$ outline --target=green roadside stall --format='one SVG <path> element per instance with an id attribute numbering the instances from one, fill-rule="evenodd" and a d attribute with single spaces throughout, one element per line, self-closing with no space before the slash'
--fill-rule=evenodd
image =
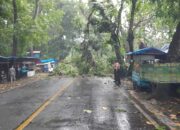
<path id="1" fill-rule="evenodd" d="M 147 48 L 141 49 L 137 51 L 132 52 L 127 54 L 128 56 L 132 56 L 133 57 L 134 67 L 133 65 L 132 77 L 133 85 L 135 88 L 146 89 L 151 89 L 152 87 L 152 85 L 161 84 L 176 84 L 180 83 L 180 63 L 161 63 L 166 57 L 166 53 L 158 49 L 154 48 L 150 47 L 152 48 Z"/>

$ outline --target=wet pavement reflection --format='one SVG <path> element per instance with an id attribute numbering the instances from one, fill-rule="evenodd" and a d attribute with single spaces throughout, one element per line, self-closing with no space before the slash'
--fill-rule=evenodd
<path id="1" fill-rule="evenodd" d="M 121 88 L 115 88 L 111 78 L 80 78 L 76 83 L 69 87 L 69 89 L 51 105 L 44 111 L 25 129 L 30 130 L 34 129 L 43 130 L 74 130 L 154 130 L 155 128 L 151 125 L 146 124 L 146 120 L 133 105 L 128 97 L 127 93 L 122 86 Z"/>
<path id="2" fill-rule="evenodd" d="M 147 121 L 144 117 L 136 108 L 132 103 L 130 98 L 128 96 L 127 92 L 124 88 L 123 85 L 119 88 L 114 86 L 113 80 L 110 78 L 84 77 L 86 78 L 79 78 L 64 91 L 61 96 L 57 97 L 54 101 L 33 120 L 31 122 L 24 130 L 152 130 L 156 129 L 153 126 L 146 123 Z M 30 86 L 22 88 L 0 95 L 0 130 L 10 130 L 16 127 L 38 108 L 48 97 L 53 95 L 57 90 L 70 81 L 67 77 L 66 79 L 50 79 L 33 84 Z"/>

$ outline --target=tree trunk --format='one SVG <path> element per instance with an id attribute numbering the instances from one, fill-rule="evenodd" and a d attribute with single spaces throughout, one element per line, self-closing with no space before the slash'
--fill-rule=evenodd
<path id="1" fill-rule="evenodd" d="M 111 41 L 113 42 L 114 46 L 115 54 L 117 59 L 119 63 L 123 62 L 120 52 L 120 42 L 118 38 L 118 36 L 119 35 L 115 34 L 115 30 L 111 32 Z"/>
<path id="2" fill-rule="evenodd" d="M 166 59 L 170 62 L 180 62 L 180 21 L 177 26 L 176 31 L 173 36 L 173 38 L 170 44 L 168 55 L 168 59 Z"/>
<path id="3" fill-rule="evenodd" d="M 35 8 L 33 16 L 33 20 L 35 20 L 38 14 L 39 10 L 39 4 L 40 0 L 35 0 Z"/>
<path id="4" fill-rule="evenodd" d="M 14 0 L 12 1 L 13 9 L 13 31 L 14 29 L 13 34 L 13 39 L 12 52 L 12 56 L 16 56 L 17 54 L 17 43 L 18 45 L 16 32 L 17 26 L 16 28 L 17 22 L 17 16 L 18 18 L 17 13 L 17 9 L 16 0 Z"/>
<path id="5" fill-rule="evenodd" d="M 84 31 L 85 35 L 84 41 L 81 43 L 82 47 L 82 57 L 81 55 L 82 60 L 86 61 L 85 62 L 93 67 L 96 67 L 96 64 L 91 52 L 89 49 L 89 41 L 90 40 L 86 41 L 86 38 L 90 39 L 89 38 L 90 25 L 90 21 L 93 14 L 95 10 L 93 9 L 89 15 L 87 19 L 88 23 L 87 21 L 86 27 Z"/>
<path id="6" fill-rule="evenodd" d="M 133 52 L 134 49 L 133 48 L 134 35 L 133 31 L 134 19 L 135 12 L 137 0 L 132 0 L 132 2 L 131 15 L 130 19 L 128 33 L 127 41 L 128 41 L 130 51 Z"/>
<path id="7" fill-rule="evenodd" d="M 33 20 L 35 20 L 39 12 L 39 4 L 40 0 L 35 0 L 35 6 L 34 13 L 32 17 Z M 33 56 L 33 52 L 34 48 L 33 49 L 33 44 L 32 44 L 29 50 L 30 50 L 30 56 Z"/>
<path id="8" fill-rule="evenodd" d="M 120 53 L 120 47 L 119 34 L 120 30 L 122 35 L 123 31 L 123 29 L 121 23 L 121 18 L 122 12 L 124 5 L 125 0 L 121 0 L 120 8 L 119 8 L 117 20 L 117 26 L 113 27 L 115 28 L 111 33 L 111 39 L 113 40 L 114 44 L 114 46 L 116 57 L 119 63 L 120 63 L 124 62 Z"/>
<path id="9" fill-rule="evenodd" d="M 121 23 L 121 18 L 122 12 L 124 5 L 124 1 L 126 0 L 121 0 L 121 4 L 118 12 L 118 25 L 117 34 L 119 37 L 119 31 L 121 31 L 121 33 L 124 33 Z"/>
<path id="10" fill-rule="evenodd" d="M 133 47 L 134 38 L 134 34 L 132 30 L 130 30 L 128 34 L 128 36 L 127 40 L 129 44 L 129 51 L 132 52 L 134 51 L 134 45 Z"/>
<path id="11" fill-rule="evenodd" d="M 129 24 L 128 35 L 127 39 L 129 46 L 129 51 L 132 52 L 134 51 L 133 43 L 134 41 L 134 32 L 133 32 L 134 18 L 135 12 L 137 0 L 132 0 L 132 2 L 131 15 Z M 128 75 L 131 75 L 132 73 L 133 66 L 133 62 L 131 62 L 130 61 L 130 66 L 128 70 Z M 133 58 L 131 55 L 131 61 L 133 60 L 132 57 Z"/>
<path id="12" fill-rule="evenodd" d="M 116 57 L 119 63 L 123 62 L 122 61 L 121 55 L 120 54 L 120 50 L 119 52 L 120 48 L 120 47 L 116 45 L 114 45 L 114 46 Z"/>

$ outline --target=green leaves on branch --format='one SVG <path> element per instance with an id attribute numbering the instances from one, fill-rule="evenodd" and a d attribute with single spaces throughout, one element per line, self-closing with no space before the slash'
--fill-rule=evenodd
<path id="1" fill-rule="evenodd" d="M 17 16 L 18 14 L 17 24 L 15 25 L 15 29 L 13 29 L 13 18 L 12 5 L 12 1 L 10 0 L 1 0 L 0 3 L 0 40 L 1 38 L 0 45 L 5 44 L 2 46 L 6 46 L 6 50 L 8 51 L 4 52 L 0 50 L 2 56 L 3 55 L 8 55 L 12 52 L 9 51 L 11 47 L 12 46 L 8 46 L 12 43 L 12 35 L 14 31 L 16 35 L 18 40 L 18 55 L 22 55 L 25 54 L 29 47 L 33 47 L 31 46 L 37 47 L 41 45 L 42 44 L 47 44 L 50 39 L 56 37 L 56 35 L 62 32 L 62 27 L 60 24 L 62 20 L 63 15 L 63 11 L 62 10 L 57 8 L 56 1 L 57 0 L 39 0 L 39 10 L 37 13 L 37 17 L 33 18 L 33 14 L 35 9 L 35 1 L 23 0 L 16 0 L 17 8 Z M 50 35 L 52 28 L 56 34 Z M 6 32 L 5 35 L 2 33 Z"/>

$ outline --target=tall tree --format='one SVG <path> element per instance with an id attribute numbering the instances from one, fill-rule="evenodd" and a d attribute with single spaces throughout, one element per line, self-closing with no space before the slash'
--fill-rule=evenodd
<path id="1" fill-rule="evenodd" d="M 135 51 L 134 50 L 133 41 L 134 43 L 134 31 L 133 33 L 134 19 L 135 13 L 137 0 L 131 0 L 132 5 L 131 6 L 131 11 L 129 23 L 128 35 L 127 39 L 129 46 L 130 53 L 131 52 Z M 133 66 L 133 62 L 132 61 L 133 57 L 131 55 L 131 59 L 130 66 L 128 72 L 129 75 L 131 75 Z"/>
<path id="2" fill-rule="evenodd" d="M 122 10 L 121 11 L 123 4 L 120 8 L 119 14 L 116 18 L 117 11 L 115 7 L 114 6 L 111 1 L 107 0 L 108 1 L 100 3 L 96 2 L 92 2 L 93 6 L 91 7 L 95 9 L 95 15 L 97 16 L 97 13 L 99 13 L 99 16 L 97 17 L 93 17 L 94 18 L 90 19 L 90 23 L 94 26 L 97 26 L 97 30 L 101 33 L 110 33 L 111 36 L 109 40 L 114 49 L 116 57 L 119 62 L 123 62 L 122 57 L 120 51 L 121 46 L 119 38 L 119 27 L 120 23 L 114 20 L 114 19 L 118 19 L 119 22 L 119 20 L 121 16 Z M 118 24 L 119 23 L 119 25 Z"/>
<path id="3" fill-rule="evenodd" d="M 35 7 L 34 12 L 32 18 L 32 19 L 34 22 L 39 12 L 39 4 L 40 0 L 35 0 Z M 30 51 L 30 55 L 33 56 L 33 44 L 31 44 Z"/>
<path id="4" fill-rule="evenodd" d="M 18 45 L 17 36 L 17 18 L 18 20 L 17 7 L 16 0 L 12 0 L 13 10 L 13 27 L 14 31 L 13 32 L 13 41 L 12 52 L 12 56 L 16 56 L 17 54 L 17 43 Z"/>
<path id="5" fill-rule="evenodd" d="M 13 15 L 12 12 L 12 0 L 1 0 L 0 3 L 0 40 L 1 38 L 0 43 L 0 55 L 6 55 L 4 56 L 11 54 L 12 54 L 12 39 L 13 41 L 12 34 L 12 28 L 11 24 L 12 16 Z"/>
<path id="6" fill-rule="evenodd" d="M 172 62 L 180 62 L 180 1 L 178 0 L 166 0 L 162 1 L 156 0 L 151 0 L 153 1 L 155 6 L 157 7 L 156 12 L 156 16 L 161 18 L 164 24 L 165 22 L 169 27 L 169 32 L 173 32 L 171 31 L 174 30 L 174 34 L 172 38 L 172 40 L 170 44 L 168 55 L 168 57 L 167 61 Z"/>
<path id="7" fill-rule="evenodd" d="M 136 6 L 137 0 L 131 0 L 132 5 L 131 6 L 131 10 L 129 24 L 128 35 L 127 39 L 129 46 L 130 53 L 131 52 L 135 51 L 134 50 L 133 44 L 134 38 L 133 25 L 134 27 L 134 19 Z"/>
<path id="8" fill-rule="evenodd" d="M 33 17 L 32 19 L 35 20 L 39 12 L 39 6 L 40 0 L 35 0 L 35 7 Z"/>
<path id="9" fill-rule="evenodd" d="M 86 27 L 84 31 L 85 35 L 83 42 L 81 43 L 82 45 L 82 59 L 86 61 L 85 62 L 90 64 L 90 65 L 94 67 L 95 66 L 95 62 L 92 55 L 91 51 L 89 49 L 90 43 L 89 45 L 90 41 L 90 21 L 93 14 L 95 10 L 96 9 L 92 9 L 92 10 L 89 15 L 87 19 L 87 22 Z"/>
<path id="10" fill-rule="evenodd" d="M 173 36 L 172 40 L 170 44 L 168 55 L 168 61 L 173 62 L 180 62 L 180 21 L 177 26 L 176 31 Z"/>
<path id="11" fill-rule="evenodd" d="M 118 26 L 117 30 L 118 28 L 117 33 L 118 36 L 120 31 L 122 35 L 124 32 L 123 28 L 122 27 L 122 13 L 124 6 L 125 0 L 121 0 L 120 7 L 118 11 L 117 24 L 118 22 L 117 26 Z"/>

